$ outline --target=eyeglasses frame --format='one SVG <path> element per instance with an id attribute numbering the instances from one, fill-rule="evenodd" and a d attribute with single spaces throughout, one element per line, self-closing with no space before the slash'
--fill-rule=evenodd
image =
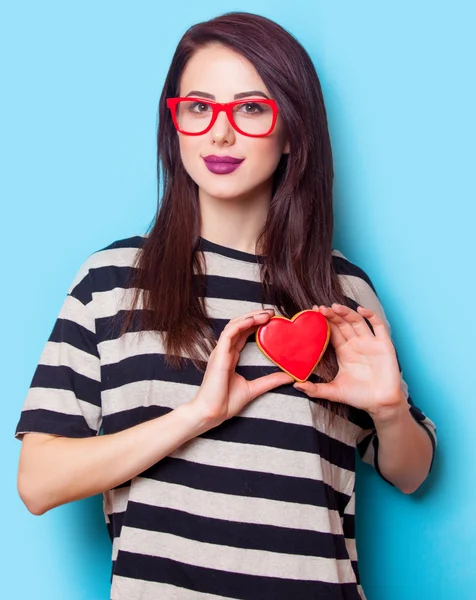
<path id="1" fill-rule="evenodd" d="M 276 123 L 278 112 L 278 107 L 276 103 L 273 99 L 245 99 L 237 100 L 225 103 L 221 103 L 203 98 L 193 97 L 178 97 L 176 98 L 168 98 L 166 101 L 167 107 L 170 109 L 175 128 L 182 134 L 194 136 L 206 134 L 213 126 L 217 119 L 220 112 L 225 111 L 229 121 L 233 128 L 240 134 L 250 137 L 264 137 L 270 135 L 274 129 Z M 273 113 L 273 118 L 271 126 L 268 132 L 264 134 L 252 134 L 246 133 L 239 128 L 236 124 L 233 117 L 233 107 L 242 104 L 252 103 L 254 102 L 264 103 L 272 107 Z M 181 101 L 196 101 L 211 105 L 213 111 L 211 121 L 204 131 L 196 133 L 186 132 L 180 129 L 177 119 L 176 112 L 177 104 Z"/>

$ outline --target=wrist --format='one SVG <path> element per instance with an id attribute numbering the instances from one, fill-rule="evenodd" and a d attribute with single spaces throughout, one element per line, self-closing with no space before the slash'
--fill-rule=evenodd
<path id="1" fill-rule="evenodd" d="M 198 395 L 190 401 L 180 406 L 175 409 L 181 417 L 186 423 L 192 434 L 190 437 L 194 437 L 211 429 L 219 424 L 202 403 L 198 401 Z"/>
<path id="2" fill-rule="evenodd" d="M 377 429 L 390 426 L 406 418 L 409 414 L 409 408 L 407 400 L 402 391 L 400 391 L 397 397 L 382 405 L 374 411 L 369 411 L 369 413 L 372 418 Z"/>

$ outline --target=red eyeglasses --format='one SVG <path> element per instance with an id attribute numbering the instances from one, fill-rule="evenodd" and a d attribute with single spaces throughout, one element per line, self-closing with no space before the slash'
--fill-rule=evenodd
<path id="1" fill-rule="evenodd" d="M 166 100 L 167 106 L 171 111 L 173 121 L 176 128 L 180 133 L 187 135 L 201 135 L 207 133 L 212 127 L 221 111 L 225 111 L 230 123 L 235 130 L 244 135 L 252 137 L 263 137 L 269 135 L 275 127 L 278 111 L 278 107 L 275 101 L 271 99 L 249 100 L 239 100 L 226 103 L 220 103 L 202 98 L 190 97 L 169 98 Z"/>

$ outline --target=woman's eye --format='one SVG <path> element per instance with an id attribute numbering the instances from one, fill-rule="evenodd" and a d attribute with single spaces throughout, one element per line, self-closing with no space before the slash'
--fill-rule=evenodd
<path id="1" fill-rule="evenodd" d="M 251 114 L 255 113 L 256 112 L 262 112 L 262 110 L 261 106 L 257 103 L 251 102 L 249 102 L 244 104 L 239 108 L 242 108 L 246 113 Z"/>
<path id="2" fill-rule="evenodd" d="M 205 103 L 195 102 L 190 106 L 189 110 L 191 110 L 195 112 L 206 112 L 209 107 L 209 105 Z"/>

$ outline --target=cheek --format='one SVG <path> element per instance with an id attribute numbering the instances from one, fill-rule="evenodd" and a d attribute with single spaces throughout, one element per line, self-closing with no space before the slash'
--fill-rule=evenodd
<path id="1" fill-rule="evenodd" d="M 201 159 L 200 145 L 199 136 L 185 136 L 179 135 L 179 146 L 181 158 L 185 168 L 188 172 L 192 168 L 194 164 L 198 163 Z"/>

